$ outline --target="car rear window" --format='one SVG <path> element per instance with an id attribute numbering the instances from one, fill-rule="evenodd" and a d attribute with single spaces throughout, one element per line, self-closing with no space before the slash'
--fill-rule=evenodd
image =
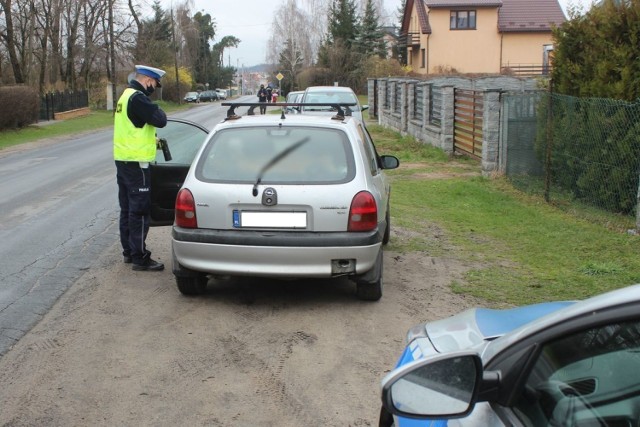
<path id="1" fill-rule="evenodd" d="M 342 103 L 357 104 L 358 101 L 354 94 L 349 92 L 343 92 L 331 91 L 321 92 L 309 92 L 305 95 L 304 102 L 307 103 Z M 314 106 L 303 108 L 307 111 L 323 111 L 332 109 L 329 107 Z M 357 105 L 351 108 L 357 110 Z"/>
<path id="2" fill-rule="evenodd" d="M 226 129 L 216 133 L 203 152 L 196 168 L 196 175 L 199 180 L 210 182 L 221 182 L 254 183 L 260 177 L 262 183 L 315 184 L 340 183 L 350 181 L 355 176 L 355 167 L 353 157 L 347 135 L 341 130 L 305 127 L 267 127 L 263 128 L 242 128 Z"/>

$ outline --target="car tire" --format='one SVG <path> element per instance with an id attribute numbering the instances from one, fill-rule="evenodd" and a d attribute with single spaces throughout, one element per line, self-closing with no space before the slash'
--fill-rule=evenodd
<path id="1" fill-rule="evenodd" d="M 386 225 L 385 230 L 383 236 L 382 243 L 383 245 L 387 245 L 389 243 L 390 239 L 390 210 L 388 205 L 387 208 L 385 217 Z"/>
<path id="2" fill-rule="evenodd" d="M 202 294 L 205 290 L 207 285 L 208 280 L 206 276 L 201 275 L 199 276 L 189 276 L 185 277 L 179 276 L 175 276 L 177 286 L 180 292 L 184 295 L 191 296 L 198 295 Z"/>
<path id="3" fill-rule="evenodd" d="M 356 295 L 358 299 L 366 301 L 376 301 L 380 300 L 382 296 L 383 280 L 383 250 L 381 248 L 377 257 L 376 262 L 371 272 L 373 275 L 373 280 L 358 280 L 356 283 Z"/>

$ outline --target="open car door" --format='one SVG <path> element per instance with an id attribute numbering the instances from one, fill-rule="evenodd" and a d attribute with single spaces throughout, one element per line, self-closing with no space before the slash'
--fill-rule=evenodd
<path id="1" fill-rule="evenodd" d="M 174 221 L 175 209 L 175 202 L 177 194 L 183 183 L 193 160 L 204 142 L 209 132 L 207 129 L 195 123 L 185 120 L 173 118 L 168 118 L 167 126 L 157 129 L 157 137 L 166 140 L 172 160 L 165 160 L 163 150 L 158 150 L 155 162 L 151 163 L 151 226 L 159 226 L 172 225 Z"/>

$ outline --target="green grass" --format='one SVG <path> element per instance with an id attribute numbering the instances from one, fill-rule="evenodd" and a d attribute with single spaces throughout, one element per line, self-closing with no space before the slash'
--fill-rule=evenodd
<path id="1" fill-rule="evenodd" d="M 81 117 L 59 121 L 46 121 L 18 130 L 12 130 L 0 131 L 0 150 L 12 146 L 34 141 L 45 138 L 53 138 L 66 135 L 78 133 L 94 131 L 101 128 L 107 128 L 113 125 L 113 112 L 104 110 L 96 111 L 93 110 L 89 115 Z M 181 109 L 190 108 L 191 106 L 185 104 L 181 105 L 159 101 L 158 103 L 165 112 L 175 111 Z"/>
<path id="2" fill-rule="evenodd" d="M 583 298 L 609 290 L 640 282 L 640 238 L 608 227 L 608 219 L 602 217 L 596 222 L 589 209 L 574 206 L 571 212 L 546 204 L 541 197 L 525 195 L 512 187 L 505 178 L 490 179 L 479 176 L 480 165 L 475 160 L 451 157 L 386 129 L 370 125 L 370 130 L 380 153 L 397 155 L 401 160 L 401 168 L 387 172 L 392 181 L 392 224 L 412 231 L 412 238 L 401 242 L 392 241 L 389 249 L 399 251 L 423 251 L 435 256 L 453 257 L 467 264 L 470 268 L 463 282 L 451 283 L 454 291 L 473 295 L 496 305 L 523 304 L 550 300 Z"/>
<path id="3" fill-rule="evenodd" d="M 40 125 L 32 125 L 20 130 L 15 131 L 11 130 L 0 132 L 0 149 L 45 138 L 52 138 L 70 134 L 91 131 L 113 125 L 113 113 L 105 111 L 94 112 L 86 116 L 60 121 L 45 122 Z"/>
<path id="4" fill-rule="evenodd" d="M 388 249 L 399 253 L 420 252 L 437 257 L 453 258 L 470 267 L 463 280 L 451 281 L 453 291 L 479 297 L 496 306 L 522 304 L 553 300 L 584 298 L 602 292 L 640 282 L 640 237 L 628 234 L 618 227 L 610 226 L 619 223 L 615 215 L 599 212 L 596 216 L 592 209 L 573 204 L 570 209 L 546 204 L 540 195 L 528 195 L 516 189 L 504 178 L 484 178 L 480 176 L 480 165 L 476 160 L 448 155 L 440 150 L 369 122 L 367 126 L 375 141 L 379 154 L 395 154 L 401 161 L 401 168 L 387 172 L 392 182 L 391 216 L 394 232 Z M 88 116 L 39 127 L 34 126 L 15 132 L 0 132 L 0 147 L 68 134 L 89 131 L 112 125 L 112 112 L 95 112 Z"/>

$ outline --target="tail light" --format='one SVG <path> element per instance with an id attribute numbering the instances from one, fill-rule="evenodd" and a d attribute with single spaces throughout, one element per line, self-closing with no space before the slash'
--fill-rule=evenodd
<path id="1" fill-rule="evenodd" d="M 372 194 L 366 191 L 361 191 L 353 198 L 349 212 L 348 231 L 369 231 L 374 230 L 377 226 L 377 217 L 377 204 Z"/>
<path id="2" fill-rule="evenodd" d="M 181 189 L 177 196 L 175 206 L 175 224 L 178 226 L 188 228 L 197 228 L 197 222 L 194 199 L 192 193 L 187 189 Z"/>

